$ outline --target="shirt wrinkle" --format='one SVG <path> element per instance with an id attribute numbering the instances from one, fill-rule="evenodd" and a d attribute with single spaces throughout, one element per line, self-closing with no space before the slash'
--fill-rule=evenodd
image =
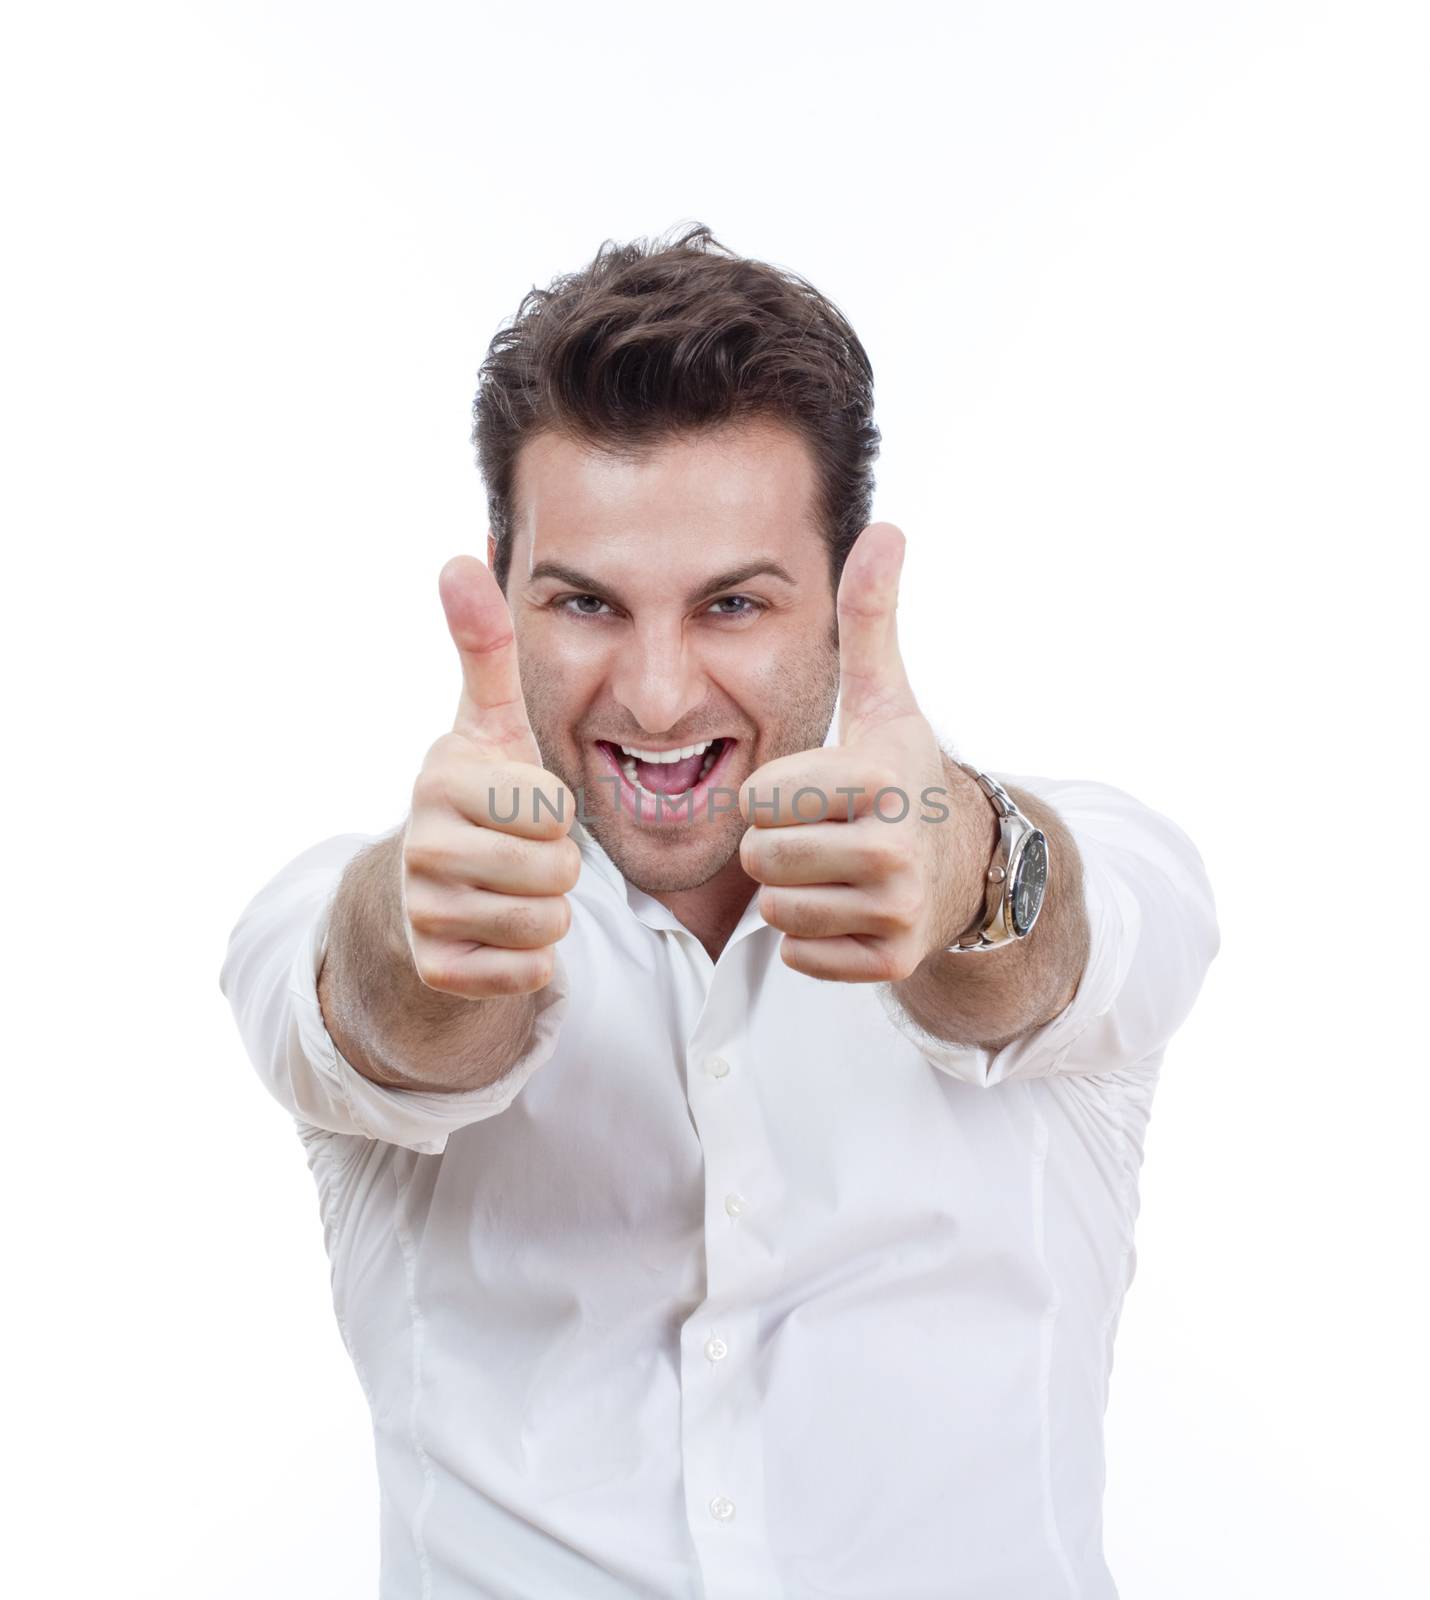
<path id="1" fill-rule="evenodd" d="M 328 1036 L 316 990 L 335 890 L 348 861 L 377 835 L 344 834 L 308 849 L 253 898 L 233 931 L 220 980 L 256 1073 L 295 1121 L 315 1183 L 338 1323 L 371 1412 L 378 1460 L 383 1600 L 526 1596 L 534 1600 L 761 1600 L 839 1595 L 851 1600 L 991 1600 L 992 1595 L 1117 1600 L 1102 1552 L 1103 1424 L 1116 1326 L 1135 1267 L 1134 1229 L 1144 1138 L 1167 1044 L 1189 1012 L 1219 946 L 1214 899 L 1196 848 L 1176 825 L 1109 784 L 996 774 L 1055 808 L 1082 854 L 1091 946 L 1085 977 L 1065 1012 L 996 1052 L 934 1039 L 904 1014 L 887 985 L 823 984 L 787 968 L 754 894 L 716 961 L 659 901 L 630 884 L 578 820 L 582 872 L 529 1048 L 496 1085 L 451 1095 L 387 1089 L 361 1076 Z"/>

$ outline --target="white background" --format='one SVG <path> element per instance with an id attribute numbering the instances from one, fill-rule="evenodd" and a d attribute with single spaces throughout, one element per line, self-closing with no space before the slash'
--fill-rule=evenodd
<path id="1" fill-rule="evenodd" d="M 875 510 L 909 535 L 899 628 L 912 679 L 936 727 L 987 768 L 1112 781 L 1177 820 L 1200 846 L 1216 889 L 1224 943 L 1193 1016 L 1169 1047 L 1144 1167 L 1137 1271 L 1120 1332 L 1109 1413 L 1106 1548 L 1125 1600 L 1426 1594 L 1424 720 L 1421 697 L 1427 424 L 1426 31 L 1420 6 L 1209 0 L 1153 4 L 345 5 L 251 4 L 31 7 L 7 24 L 3 57 L 7 747 L 6 1446 L 12 1526 L 0 1579 L 12 1594 L 342 1598 L 375 1592 L 376 1488 L 367 1412 L 332 1319 L 315 1195 L 294 1131 L 249 1067 L 216 980 L 228 931 L 247 898 L 292 855 L 329 834 L 394 826 L 425 747 L 449 725 L 459 682 L 434 583 L 450 554 L 484 550 L 484 501 L 468 443 L 470 394 L 487 341 L 529 287 L 585 264 L 599 244 L 703 220 L 730 247 L 803 272 L 848 313 L 873 357 L 885 443 Z"/>

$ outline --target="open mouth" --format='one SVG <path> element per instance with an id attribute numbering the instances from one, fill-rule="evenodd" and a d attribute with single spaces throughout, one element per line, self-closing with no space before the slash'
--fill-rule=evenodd
<path id="1" fill-rule="evenodd" d="M 667 823 L 698 820 L 706 793 L 728 768 L 737 740 L 722 736 L 666 751 L 637 746 L 625 746 L 605 740 L 594 741 L 608 764 L 619 777 L 622 807 L 641 821 Z"/>

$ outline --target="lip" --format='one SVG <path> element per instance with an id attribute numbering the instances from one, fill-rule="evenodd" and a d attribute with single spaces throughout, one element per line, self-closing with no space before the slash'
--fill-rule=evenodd
<path id="1" fill-rule="evenodd" d="M 642 826 L 664 828 L 698 825 L 706 820 L 707 790 L 720 786 L 720 778 L 727 768 L 740 741 L 721 735 L 724 744 L 709 773 L 675 803 L 656 812 L 656 802 L 634 788 L 619 765 L 610 741 L 596 741 L 596 746 L 606 764 L 619 780 L 619 796 L 622 813 Z M 732 806 L 724 815 L 736 813 L 738 808 Z"/>

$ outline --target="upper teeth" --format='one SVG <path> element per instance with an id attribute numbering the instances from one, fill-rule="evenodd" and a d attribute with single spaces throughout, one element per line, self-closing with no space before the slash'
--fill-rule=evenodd
<path id="1" fill-rule="evenodd" d="M 705 752 L 714 744 L 714 740 L 662 752 L 648 751 L 632 747 L 618 746 L 624 756 L 649 763 L 660 764 L 670 764 Z"/>

